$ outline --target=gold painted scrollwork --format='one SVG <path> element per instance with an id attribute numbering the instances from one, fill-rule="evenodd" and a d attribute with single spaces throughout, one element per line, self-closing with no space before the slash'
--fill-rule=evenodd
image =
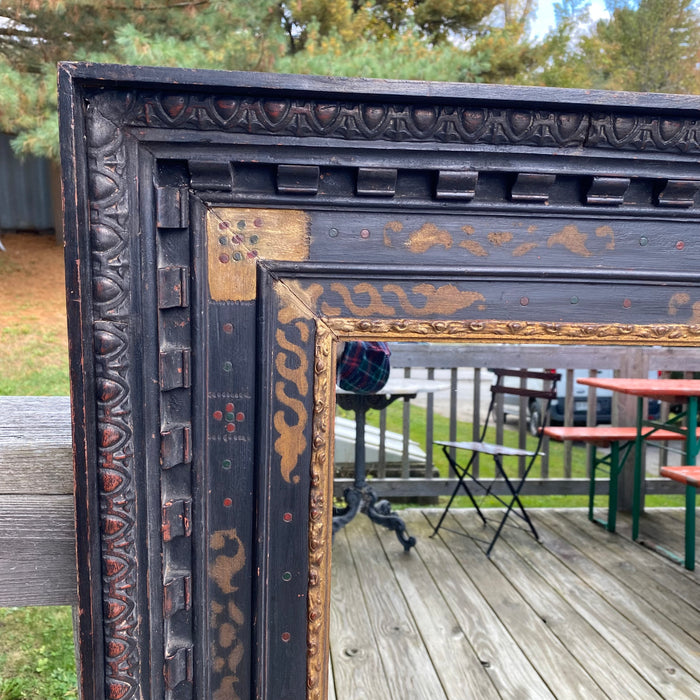
<path id="1" fill-rule="evenodd" d="M 273 423 L 277 436 L 274 442 L 274 449 L 280 459 L 281 476 L 287 483 L 298 483 L 300 476 L 292 474 L 297 467 L 299 458 L 307 448 L 307 441 L 305 435 L 308 423 L 308 413 L 306 408 L 305 399 L 309 394 L 308 373 L 309 366 L 305 347 L 295 342 L 293 337 L 299 337 L 302 343 L 308 342 L 310 330 L 306 318 L 309 311 L 299 305 L 292 293 L 283 284 L 277 284 L 276 288 L 281 304 L 278 313 L 279 326 L 276 331 L 275 367 L 279 378 L 274 382 L 275 398 L 292 413 L 296 420 L 291 424 L 284 410 L 277 410 L 273 417 Z"/>

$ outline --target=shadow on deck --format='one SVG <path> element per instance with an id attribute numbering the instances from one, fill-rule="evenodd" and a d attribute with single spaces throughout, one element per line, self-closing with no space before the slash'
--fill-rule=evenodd
<path id="1" fill-rule="evenodd" d="M 629 540 L 629 525 L 623 517 L 616 535 L 588 521 L 584 510 L 529 510 L 542 539 L 539 544 L 520 527 L 507 527 L 489 560 L 479 549 L 480 545 L 464 533 L 482 538 L 484 530 L 473 510 L 455 511 L 447 530 L 431 540 L 428 519 L 435 523 L 438 512 L 424 508 L 401 511 L 410 533 L 419 539 L 416 548 L 406 555 L 393 533 L 377 528 L 362 515 L 336 535 L 332 555 L 331 664 L 331 700 L 389 699 L 402 700 L 459 700 L 495 698 L 698 698 L 700 693 L 700 576 Z M 657 509 L 646 512 L 641 533 L 682 552 L 683 510 Z"/>

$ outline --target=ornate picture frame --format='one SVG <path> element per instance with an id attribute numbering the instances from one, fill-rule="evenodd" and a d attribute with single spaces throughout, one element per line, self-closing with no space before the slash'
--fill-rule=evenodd
<path id="1" fill-rule="evenodd" d="M 697 345 L 700 334 L 699 280 L 700 100 L 696 97 L 594 93 L 589 91 L 355 80 L 64 63 L 59 76 L 79 563 L 81 689 L 85 698 L 321 699 L 326 691 L 330 573 L 335 342 L 348 339 L 520 343 Z"/>

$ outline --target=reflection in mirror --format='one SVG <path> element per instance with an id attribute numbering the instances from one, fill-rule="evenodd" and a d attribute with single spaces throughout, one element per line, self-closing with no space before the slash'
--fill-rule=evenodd
<path id="1" fill-rule="evenodd" d="M 341 514 L 349 506 L 348 495 L 357 484 L 357 462 L 360 458 L 378 508 L 399 515 L 406 528 L 408 559 L 390 533 L 383 533 L 364 517 L 350 517 L 334 528 L 330 646 L 331 693 L 347 698 L 363 687 L 381 688 L 387 678 L 413 678 L 421 657 L 414 643 L 425 623 L 415 599 L 404 605 L 407 590 L 420 599 L 427 615 L 445 603 L 420 587 L 443 573 L 430 568 L 441 539 L 429 537 L 454 482 L 448 462 L 435 441 L 478 440 L 490 401 L 495 367 L 556 371 L 562 376 L 545 420 L 552 425 L 634 425 L 636 406 L 634 400 L 579 384 L 576 379 L 589 376 L 667 377 L 688 376 L 700 371 L 700 349 L 686 347 L 542 345 L 392 342 L 390 379 L 377 397 L 363 399 L 368 409 L 363 415 L 364 450 L 358 451 L 353 393 L 339 389 L 336 398 L 334 495 Z M 545 440 L 543 453 L 527 483 L 528 494 L 543 505 L 584 507 L 588 503 L 590 445 Z M 535 443 L 534 426 L 542 409 L 537 400 L 507 395 L 497 405 L 487 434 L 490 441 L 524 449 Z M 653 443 L 643 449 L 647 478 L 646 495 L 664 492 L 666 485 L 657 480 L 660 465 L 682 463 L 683 455 L 678 443 Z M 649 417 L 665 420 L 677 407 L 665 402 L 649 401 L 645 409 Z M 485 478 L 494 475 L 491 459 L 473 465 Z M 597 507 L 607 504 L 607 483 L 603 478 L 595 502 Z M 621 481 L 621 504 L 630 499 L 631 484 Z M 475 517 L 469 520 L 479 547 L 480 523 Z M 465 495 L 457 500 L 458 507 L 472 507 Z M 524 459 L 510 463 L 515 474 Z M 484 505 L 500 505 L 493 498 Z"/>

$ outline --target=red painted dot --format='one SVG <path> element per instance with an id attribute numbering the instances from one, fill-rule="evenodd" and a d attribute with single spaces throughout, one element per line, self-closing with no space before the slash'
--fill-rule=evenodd
<path id="1" fill-rule="evenodd" d="M 213 418 L 218 421 L 222 420 L 223 416 L 223 415 L 222 411 L 218 410 L 213 413 Z"/>
<path id="2" fill-rule="evenodd" d="M 231 323 L 225 323 L 223 326 L 223 332 L 227 334 L 231 334 L 233 331 L 233 324 Z"/>
<path id="3" fill-rule="evenodd" d="M 230 226 L 230 222 L 226 221 L 223 221 L 219 223 L 219 229 L 221 230 L 225 230 L 229 228 Z"/>
<path id="4" fill-rule="evenodd" d="M 219 256 L 219 258 L 220 262 L 224 264 L 228 263 L 230 261 L 230 257 L 226 254 L 223 254 Z"/>
<path id="5" fill-rule="evenodd" d="M 224 507 L 228 507 L 227 508 L 232 506 L 232 499 L 230 498 L 225 498 L 223 501 L 223 502 Z"/>
<path id="6" fill-rule="evenodd" d="M 283 516 L 283 520 L 286 522 L 291 522 L 293 518 L 293 517 L 292 513 L 288 512 L 285 512 Z"/>
<path id="7" fill-rule="evenodd" d="M 679 250 L 683 250 L 685 245 L 683 241 L 678 241 L 676 244 L 676 248 Z"/>
<path id="8" fill-rule="evenodd" d="M 236 420 L 239 422 L 244 421 L 245 418 L 245 414 L 242 412 L 238 412 L 236 415 Z"/>
<path id="9" fill-rule="evenodd" d="M 286 643 L 287 642 L 289 642 L 291 638 L 291 634 L 288 632 L 284 632 L 281 636 L 282 641 Z"/>
<path id="10" fill-rule="evenodd" d="M 261 218 L 256 218 L 254 221 L 254 226 L 258 228 L 262 226 L 263 224 L 263 222 Z"/>
<path id="11" fill-rule="evenodd" d="M 230 433 L 235 431 L 237 429 L 236 428 L 235 424 L 231 423 L 228 423 L 226 426 L 226 431 Z"/>
<path id="12" fill-rule="evenodd" d="M 257 257 L 258 255 L 257 251 L 255 250 L 251 250 L 253 251 L 249 251 L 247 254 L 248 259 L 253 259 Z"/>
<path id="13" fill-rule="evenodd" d="M 521 297 L 520 300 L 520 304 L 523 306 L 527 306 L 529 303 L 529 298 L 527 297 Z"/>
<path id="14" fill-rule="evenodd" d="M 629 299 L 625 299 L 623 302 L 623 307 L 626 308 L 630 308 L 632 304 L 631 300 Z"/>
<path id="15" fill-rule="evenodd" d="M 362 229 L 360 235 L 362 239 L 368 239 L 370 236 L 370 231 L 367 229 Z"/>
<path id="16" fill-rule="evenodd" d="M 226 412 L 233 412 L 234 410 L 234 404 L 232 403 L 227 403 L 225 408 Z"/>

